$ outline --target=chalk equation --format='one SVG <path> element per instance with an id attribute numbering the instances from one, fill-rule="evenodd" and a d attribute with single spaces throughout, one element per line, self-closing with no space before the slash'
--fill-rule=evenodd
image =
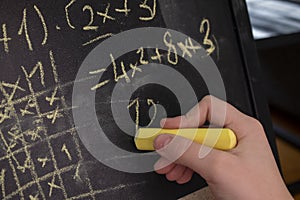
<path id="1" fill-rule="evenodd" d="M 89 16 L 89 22 L 81 27 L 77 27 L 73 24 L 72 20 L 76 20 L 79 16 L 72 17 L 72 7 L 76 5 L 77 1 L 76 0 L 72 0 L 64 7 L 65 13 L 65 19 L 69 28 L 73 30 L 78 29 L 85 31 L 98 31 L 100 25 L 105 25 L 110 20 L 116 23 L 116 16 L 121 14 L 125 17 L 131 14 L 132 11 L 128 6 L 127 0 L 124 0 L 123 7 L 121 8 L 113 8 L 110 3 L 107 3 L 106 9 L 102 11 L 92 7 L 91 5 L 84 5 L 82 9 L 82 16 L 87 15 Z M 22 17 L 19 24 L 17 25 L 19 28 L 17 34 L 25 39 L 29 50 L 32 51 L 34 50 L 34 46 L 33 41 L 38 43 L 43 46 L 47 44 L 48 40 L 51 36 L 49 32 L 49 26 L 47 23 L 46 17 L 42 10 L 36 5 L 32 5 L 34 6 L 28 8 L 24 8 L 22 13 Z M 141 3 L 139 3 L 139 8 L 144 11 L 144 15 L 139 16 L 138 19 L 140 21 L 150 21 L 154 19 L 156 15 L 157 4 L 157 0 L 145 0 Z M 31 31 L 29 25 L 30 18 L 29 13 L 32 9 L 35 13 L 30 12 L 31 15 L 35 14 L 39 19 L 40 27 L 42 30 L 42 41 L 37 41 L 36 37 L 34 38 L 30 34 Z M 8 31 L 8 26 L 15 26 L 15 24 L 8 25 L 10 24 L 3 23 L 1 27 L 2 31 L 2 38 L 1 36 L 0 41 L 3 45 L 4 52 L 8 54 L 10 50 L 9 44 L 13 39 L 10 35 Z M 114 34 L 110 32 L 108 33 L 103 33 L 96 37 L 82 44 L 84 46 L 88 45 L 111 36 Z M 94 23 L 97 17 L 102 18 L 102 23 L 98 25 Z M 63 28 L 59 25 L 55 25 L 57 32 Z M 20 38 L 13 38 L 18 39 Z"/>
<path id="2" fill-rule="evenodd" d="M 114 24 L 118 27 L 118 18 L 134 15 L 137 23 L 142 22 L 146 23 L 156 19 L 158 11 L 158 0 L 151 0 L 135 1 L 135 9 L 131 8 L 128 0 L 123 0 L 116 6 L 114 1 L 105 3 L 104 9 L 88 4 L 81 4 L 81 12 L 74 13 L 73 7 L 77 6 L 79 0 L 70 0 L 60 9 L 64 11 L 64 25 L 49 23 L 49 18 L 54 16 L 48 16 L 46 11 L 38 4 L 28 4 L 21 11 L 18 25 L 7 22 L 0 23 L 0 48 L 1 60 L 14 54 L 14 49 L 11 44 L 15 41 L 22 41 L 28 51 L 37 55 L 41 48 L 47 52 L 47 56 L 33 57 L 34 63 L 24 63 L 16 68 L 19 70 L 13 81 L 4 79 L 0 80 L 0 186 L 1 190 L 0 199 L 28 199 L 32 200 L 47 199 L 54 197 L 59 197 L 63 199 L 97 199 L 97 195 L 111 191 L 117 191 L 129 187 L 145 184 L 145 182 L 130 184 L 121 184 L 105 188 L 100 188 L 92 184 L 91 177 L 87 176 L 85 165 L 93 161 L 85 160 L 72 118 L 71 111 L 73 107 L 69 105 L 66 95 L 68 90 L 72 89 L 73 82 L 62 82 L 58 70 L 61 63 L 57 63 L 57 58 L 61 53 L 51 45 L 52 36 L 64 29 L 71 31 L 81 31 L 84 38 L 79 45 L 84 49 L 91 44 L 100 42 L 116 33 L 106 31 L 105 27 Z M 163 52 L 157 48 L 152 51 L 152 55 L 146 55 L 146 47 L 141 47 L 135 52 L 138 57 L 126 66 L 124 61 L 117 62 L 113 54 L 109 54 L 112 65 L 111 77 L 100 82 L 96 85 L 91 86 L 90 90 L 99 90 L 112 82 L 117 82 L 123 79 L 129 84 L 136 74 L 143 72 L 139 65 L 144 65 L 154 62 L 160 63 L 166 59 L 169 65 L 176 66 L 180 57 L 192 57 L 200 48 L 205 48 L 208 56 L 218 51 L 217 39 L 212 33 L 212 27 L 208 18 L 201 18 L 199 22 L 199 36 L 202 47 L 192 43 L 192 38 L 187 38 L 183 41 L 174 42 L 170 32 L 166 32 L 162 40 L 169 51 Z M 128 104 L 127 109 L 134 109 L 136 130 L 139 126 L 141 113 L 140 104 L 141 99 L 137 97 Z M 147 105 L 154 108 L 153 114 L 150 118 L 149 127 L 157 117 L 157 102 L 152 98 L 146 98 Z M 81 186 L 85 192 L 72 193 L 67 185 L 73 181 Z M 101 68 L 97 70 L 89 72 L 90 78 L 101 73 L 107 72 L 107 68 Z M 87 23 L 79 25 L 75 22 L 83 16 L 89 19 Z M 65 174 L 70 175 L 72 180 L 65 181 Z M 96 37 L 86 33 L 97 33 Z M 131 74 L 128 73 L 128 68 L 132 70 Z M 34 30 L 32 27 L 34 17 Z"/>

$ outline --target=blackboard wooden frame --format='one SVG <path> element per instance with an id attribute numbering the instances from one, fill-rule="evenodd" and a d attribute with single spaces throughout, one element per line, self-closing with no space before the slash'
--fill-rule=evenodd
<path id="1" fill-rule="evenodd" d="M 233 20 L 235 24 L 237 32 L 237 36 L 239 40 L 241 56 L 243 60 L 244 66 L 248 79 L 246 80 L 248 83 L 251 96 L 252 105 L 255 115 L 254 117 L 260 121 L 265 129 L 266 135 L 272 150 L 278 166 L 280 167 L 277 148 L 276 145 L 270 113 L 267 101 L 262 88 L 262 79 L 263 79 L 255 43 L 251 29 L 251 23 L 250 25 L 249 15 L 247 11 L 247 6 L 245 1 L 237 0 L 230 0 L 232 6 Z"/>

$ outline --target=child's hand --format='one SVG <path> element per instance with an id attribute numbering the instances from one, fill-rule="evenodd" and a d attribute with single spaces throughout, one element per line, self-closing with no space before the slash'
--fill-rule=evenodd
<path id="1" fill-rule="evenodd" d="M 178 137 L 169 144 L 174 136 L 168 135 L 161 135 L 156 138 L 154 145 L 161 157 L 154 167 L 157 173 L 161 174 L 165 174 L 167 179 L 182 184 L 190 181 L 194 172 L 200 174 L 207 182 L 214 195 L 219 199 L 292 199 L 282 179 L 267 140 L 262 126 L 258 121 L 240 112 L 230 105 L 214 97 L 208 96 L 201 100 L 197 106 L 196 106 L 184 116 L 166 119 L 161 121 L 162 128 L 194 128 L 201 127 L 207 121 L 214 125 L 232 129 L 238 138 L 238 145 L 232 150 L 227 152 L 214 149 L 207 155 L 200 158 L 199 153 L 201 145 L 194 143 L 191 144 L 183 154 L 180 148 L 191 142 L 186 139 Z M 173 164 L 168 160 L 174 160 L 179 157 Z M 209 148 L 202 147 L 202 151 Z"/>

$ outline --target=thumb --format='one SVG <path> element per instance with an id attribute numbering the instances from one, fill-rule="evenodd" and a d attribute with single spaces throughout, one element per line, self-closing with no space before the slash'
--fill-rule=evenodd
<path id="1" fill-rule="evenodd" d="M 154 142 L 154 146 L 158 154 L 171 162 L 167 164 L 174 163 L 183 165 L 193 170 L 199 174 L 206 179 L 212 177 L 214 173 L 215 167 L 213 166 L 221 166 L 216 164 L 226 159 L 223 159 L 230 154 L 219 150 L 213 149 L 204 145 L 199 144 L 185 138 L 168 134 L 164 134 L 157 137 Z M 162 166 L 163 168 L 167 166 Z"/>

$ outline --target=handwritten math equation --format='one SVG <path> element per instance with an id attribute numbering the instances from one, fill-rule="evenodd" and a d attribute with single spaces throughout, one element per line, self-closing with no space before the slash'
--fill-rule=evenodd
<path id="1" fill-rule="evenodd" d="M 131 187 L 135 185 L 117 185 L 104 189 L 92 184 L 92 177 L 81 175 L 87 173 L 84 166 L 88 162 L 84 158 L 71 113 L 72 107 L 67 103 L 71 101 L 66 98 L 67 89 L 72 88 L 73 82 L 64 83 L 60 81 L 59 68 L 62 64 L 55 61 L 59 54 L 59 50 L 48 47 L 52 37 L 57 33 L 50 30 L 62 31 L 64 28 L 73 31 L 79 30 L 87 34 L 87 40 L 80 44 L 83 48 L 91 44 L 99 42 L 117 33 L 105 32 L 105 26 L 118 25 L 118 18 L 132 15 L 137 11 L 130 7 L 129 0 L 121 0 L 122 6 L 115 6 L 114 2 L 106 3 L 105 8 L 98 8 L 89 4 L 82 4 L 80 13 L 74 13 L 73 7 L 78 4 L 80 0 L 69 0 L 64 7 L 64 21 L 63 25 L 50 23 L 45 11 L 37 4 L 29 5 L 23 8 L 18 24 L 0 23 L 0 53 L 2 60 L 7 55 L 14 54 L 11 43 L 15 41 L 23 41 L 28 52 L 34 52 L 43 47 L 48 53 L 47 57 L 34 57 L 35 64 L 25 63 L 19 67 L 19 71 L 14 80 L 0 80 L 0 199 L 28 199 L 33 200 L 54 198 L 69 199 L 95 199 L 104 192 L 121 190 L 126 187 Z M 171 33 L 167 31 L 162 39 L 168 50 L 166 54 L 157 48 L 152 51 L 153 55 L 146 56 L 146 47 L 141 47 L 134 52 L 139 58 L 126 65 L 123 61 L 118 62 L 111 52 L 110 57 L 112 65 L 111 78 L 102 81 L 90 88 L 92 90 L 99 90 L 110 83 L 115 83 L 123 79 L 129 84 L 137 73 L 143 73 L 139 66 L 155 62 L 161 63 L 166 59 L 169 65 L 176 66 L 180 57 L 192 57 L 200 48 L 205 48 L 208 56 L 219 50 L 216 38 L 211 32 L 211 24 L 207 18 L 200 19 L 199 32 L 202 47 L 194 44 L 190 38 L 177 42 L 173 41 Z M 150 22 L 157 17 L 158 9 L 158 0 L 143 0 L 134 2 L 139 10 L 136 20 L 142 22 Z M 127 109 L 134 109 L 136 130 L 139 126 L 140 116 L 142 115 L 140 107 L 140 101 L 138 97 L 129 103 Z M 71 192 L 66 185 L 72 183 L 65 180 L 66 174 L 71 175 L 74 182 L 80 184 L 80 189 Z M 154 107 L 154 113 L 148 125 L 152 124 L 156 117 L 157 111 L 155 99 L 147 98 L 147 104 Z M 88 73 L 91 77 L 108 71 L 105 67 Z M 84 16 L 89 18 L 88 23 L 79 25 L 75 22 Z M 33 18 L 37 19 L 34 31 L 31 27 Z M 11 32 L 13 25 L 18 27 L 16 33 Z M 36 38 L 36 33 L 41 34 Z M 127 73 L 130 68 L 132 73 Z"/>
<path id="2" fill-rule="evenodd" d="M 68 27 L 64 27 L 72 30 L 79 29 L 86 31 L 98 31 L 101 24 L 102 25 L 106 25 L 110 20 L 117 24 L 116 17 L 120 15 L 124 17 L 128 17 L 133 11 L 128 5 L 128 0 L 123 0 L 123 6 L 113 8 L 112 3 L 107 3 L 105 10 L 98 10 L 97 8 L 93 8 L 90 4 L 83 5 L 81 12 L 81 16 L 77 16 L 72 13 L 72 9 L 80 0 L 72 0 L 64 7 L 65 21 Z M 49 24 L 47 24 L 47 17 L 37 4 L 32 6 L 28 8 L 24 8 L 22 13 L 22 17 L 18 26 L 19 28 L 17 34 L 19 36 L 26 40 L 28 50 L 33 51 L 34 49 L 34 42 L 39 43 L 35 45 L 40 45 L 45 46 L 48 42 L 49 37 L 51 37 L 51 33 L 49 31 Z M 145 22 L 153 20 L 155 18 L 157 10 L 157 0 L 145 0 L 138 4 L 139 8 L 144 11 L 144 14 L 138 17 L 138 21 L 145 21 Z M 9 24 L 3 23 L 1 26 L 2 32 L 2 36 L 0 39 L 0 41 L 3 45 L 3 49 L 6 54 L 10 52 L 9 44 L 14 38 L 11 37 L 9 31 L 8 33 L 9 26 L 17 26 L 14 24 Z M 39 20 L 42 37 L 42 41 L 36 41 L 36 37 L 31 36 L 30 32 L 31 32 L 29 25 L 30 21 L 30 17 L 32 18 L 35 16 L 29 16 L 29 13 L 37 16 Z M 82 44 L 82 46 L 85 46 L 106 38 L 111 36 L 114 34 L 109 32 L 108 33 L 104 33 Z M 73 22 L 78 20 L 78 18 L 88 16 L 89 20 L 87 24 L 76 27 Z M 55 29 L 59 32 L 62 28 L 60 25 L 56 24 Z M 101 19 L 100 25 L 95 23 L 95 22 L 97 18 Z"/>
<path id="3" fill-rule="evenodd" d="M 182 41 L 173 41 L 172 34 L 168 31 L 166 31 L 163 38 L 162 38 L 165 46 L 168 50 L 167 53 L 161 52 L 163 51 L 155 47 L 155 51 L 152 51 L 153 55 L 146 55 L 146 48 L 140 47 L 135 53 L 137 56 L 139 58 L 132 63 L 128 63 L 126 66 L 124 61 L 119 61 L 118 65 L 113 53 L 110 53 L 110 59 L 112 64 L 112 68 L 102 68 L 89 72 L 90 75 L 102 74 L 108 71 L 114 76 L 103 80 L 90 88 L 92 91 L 99 90 L 105 86 L 110 83 L 117 83 L 121 80 L 126 80 L 124 81 L 130 85 L 131 79 L 135 78 L 137 73 L 143 73 L 142 69 L 138 66 L 150 64 L 152 62 L 156 62 L 161 64 L 165 59 L 170 66 L 176 66 L 179 62 L 179 57 L 183 58 L 188 57 L 192 58 L 196 53 L 196 52 L 204 47 L 193 43 L 192 39 L 189 37 Z M 203 42 L 204 43 L 209 45 L 206 50 L 207 56 L 211 55 L 216 49 L 215 45 L 209 38 L 210 27 L 208 19 L 203 19 L 200 28 L 200 33 L 203 33 L 205 23 L 208 29 L 205 34 Z M 136 131 L 138 130 L 140 123 L 140 98 L 138 97 L 130 102 L 127 109 L 134 108 L 135 112 L 135 117 Z M 147 97 L 146 101 L 149 107 L 153 106 L 154 110 L 154 113 L 147 127 L 150 127 L 154 121 L 157 115 L 157 106 L 154 99 L 148 98 Z M 129 68 L 131 70 L 131 74 L 127 73 Z"/>

